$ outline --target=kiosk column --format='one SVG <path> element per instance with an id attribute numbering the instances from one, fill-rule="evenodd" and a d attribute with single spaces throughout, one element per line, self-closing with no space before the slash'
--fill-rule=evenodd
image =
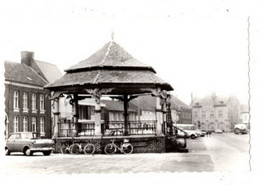
<path id="1" fill-rule="evenodd" d="M 59 114 L 60 116 L 59 107 L 59 98 L 55 98 L 54 101 L 54 107 L 55 105 L 54 109 L 54 113 L 53 111 L 54 116 L 53 125 L 53 134 L 52 138 L 54 139 L 58 137 L 58 133 L 59 129 L 58 130 L 59 120 Z"/>

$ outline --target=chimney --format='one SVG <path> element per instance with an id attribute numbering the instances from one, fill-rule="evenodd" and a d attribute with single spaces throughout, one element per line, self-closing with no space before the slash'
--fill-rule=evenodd
<path id="1" fill-rule="evenodd" d="M 21 54 L 21 63 L 25 64 L 26 65 L 31 66 L 31 62 L 34 58 L 34 52 L 24 51 L 22 51 Z"/>

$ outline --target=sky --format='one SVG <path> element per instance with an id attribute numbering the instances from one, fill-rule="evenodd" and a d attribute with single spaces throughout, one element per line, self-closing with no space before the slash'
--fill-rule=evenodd
<path id="1" fill-rule="evenodd" d="M 21 51 L 33 51 L 35 59 L 55 64 L 62 71 L 87 58 L 110 41 L 112 32 L 114 32 L 114 41 L 120 45 L 136 59 L 154 68 L 160 78 L 171 84 L 174 89 L 172 93 L 187 104 L 191 102 L 191 94 L 195 97 L 202 97 L 214 93 L 220 96 L 235 95 L 243 104 L 248 102 L 248 12 L 252 6 L 239 1 L 229 1 L 215 0 L 210 2 L 201 0 L 195 2 L 191 1 L 159 1 L 155 0 L 145 1 L 93 1 L 10 1 L 0 4 L 1 9 L 0 14 L 3 23 L 1 39 L 4 60 L 20 62 Z"/>

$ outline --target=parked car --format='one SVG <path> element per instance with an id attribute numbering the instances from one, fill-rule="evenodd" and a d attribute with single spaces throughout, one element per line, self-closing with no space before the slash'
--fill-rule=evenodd
<path id="1" fill-rule="evenodd" d="M 215 133 L 222 134 L 224 132 L 220 129 L 216 129 L 215 132 Z"/>
<path id="2" fill-rule="evenodd" d="M 17 132 L 15 133 L 11 133 L 8 138 L 6 142 L 5 151 L 5 155 L 10 155 L 11 152 L 21 152 L 28 156 L 33 155 L 34 152 L 42 152 L 44 156 L 45 155 L 50 155 L 54 148 L 54 140 L 50 139 L 41 139 L 38 135 L 37 133 L 29 132 Z"/>
<path id="3" fill-rule="evenodd" d="M 247 134 L 249 131 L 248 127 L 246 127 L 248 126 L 242 123 L 240 124 L 236 124 L 234 127 L 234 133 L 237 134 L 241 134 L 239 133 L 243 134 Z"/>
<path id="4" fill-rule="evenodd" d="M 208 133 L 206 131 L 197 129 L 198 130 L 195 130 L 197 135 L 201 137 L 203 137 Z"/>
<path id="5" fill-rule="evenodd" d="M 185 132 L 182 132 L 178 130 L 177 136 L 178 135 L 180 137 L 184 137 L 184 136 L 189 138 L 194 139 L 198 137 L 198 136 L 195 130 L 182 130 Z"/>
<path id="6" fill-rule="evenodd" d="M 182 124 L 176 124 L 176 128 L 177 127 L 185 132 L 187 134 L 184 134 L 184 133 L 179 130 L 178 131 L 177 135 L 180 137 L 184 137 L 184 135 L 186 135 L 185 137 L 189 137 L 193 139 L 197 138 L 198 136 L 195 130 L 195 128 L 194 124 L 184 124 L 180 123 Z"/>

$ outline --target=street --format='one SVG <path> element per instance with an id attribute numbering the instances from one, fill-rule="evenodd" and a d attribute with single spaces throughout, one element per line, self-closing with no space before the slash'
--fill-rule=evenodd
<path id="1" fill-rule="evenodd" d="M 222 134 L 212 134 L 211 137 L 201 137 L 194 140 L 188 138 L 188 143 L 189 153 L 167 153 L 155 154 L 157 153 L 122 155 L 124 154 L 106 155 L 102 154 L 94 155 L 77 155 L 51 154 L 51 156 L 44 156 L 40 153 L 35 153 L 33 156 L 27 157 L 17 153 L 2 157 L 3 161 L 4 171 L 5 175 L 28 174 L 73 174 L 96 173 L 118 173 L 165 172 L 237 172 L 249 172 L 249 135 L 236 135 L 232 133 L 224 133 Z"/>

